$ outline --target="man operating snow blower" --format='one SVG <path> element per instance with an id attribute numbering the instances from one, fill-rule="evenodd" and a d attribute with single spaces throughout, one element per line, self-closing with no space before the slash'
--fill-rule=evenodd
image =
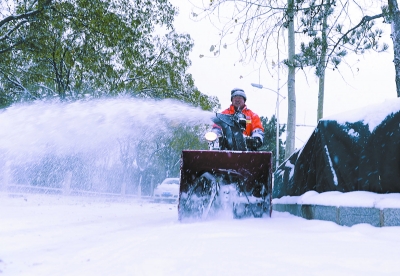
<path id="1" fill-rule="evenodd" d="M 262 217 L 264 213 L 271 215 L 272 173 L 271 168 L 272 152 L 256 151 L 263 143 L 263 128 L 259 116 L 245 106 L 246 94 L 242 89 L 235 88 L 231 92 L 231 106 L 221 113 L 216 113 L 212 120 L 214 124 L 211 132 L 206 134 L 209 150 L 183 150 L 181 161 L 181 178 L 178 211 L 179 220 L 192 219 L 203 219 L 223 213 L 231 213 L 235 219 L 249 216 Z"/>
<path id="2" fill-rule="evenodd" d="M 243 134 L 253 139 L 245 139 L 249 150 L 256 150 L 263 145 L 264 129 L 262 125 L 261 121 L 258 115 L 249 109 L 247 107 L 245 103 L 247 99 L 246 95 L 243 89 L 237 88 L 231 90 L 231 106 L 220 113 L 227 114 L 237 116 L 241 121 L 241 126 L 244 130 L 243 129 Z M 222 130 L 220 125 L 214 124 L 212 131 L 216 133 L 218 137 L 222 137 Z"/>

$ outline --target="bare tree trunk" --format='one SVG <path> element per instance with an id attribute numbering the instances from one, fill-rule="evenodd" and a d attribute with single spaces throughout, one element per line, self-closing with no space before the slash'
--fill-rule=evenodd
<path id="1" fill-rule="evenodd" d="M 287 129 L 287 133 L 285 153 L 285 158 L 287 158 L 294 152 L 295 148 L 295 139 L 296 117 L 296 106 L 295 83 L 295 66 L 294 62 L 295 50 L 294 22 L 293 20 L 294 14 L 294 0 L 288 0 L 288 16 L 289 20 L 288 29 L 288 108 Z"/>
<path id="2" fill-rule="evenodd" d="M 325 69 L 320 77 L 319 75 L 319 84 L 318 99 L 317 118 L 317 124 L 319 120 L 323 118 L 323 114 L 324 98 L 324 94 L 325 76 Z"/>
<path id="3" fill-rule="evenodd" d="M 319 64 L 317 67 L 317 74 L 319 78 L 318 104 L 317 115 L 317 124 L 319 120 L 323 118 L 324 100 L 325 75 L 326 67 L 326 58 L 328 46 L 327 37 L 327 32 L 328 26 L 327 22 L 328 16 L 328 12 L 331 6 L 331 4 L 330 0 L 328 0 L 323 14 L 324 15 L 323 22 L 321 38 L 322 38 L 322 43 L 321 56 Z"/>
<path id="4" fill-rule="evenodd" d="M 400 97 L 400 12 L 398 7 L 397 0 L 388 0 L 388 5 L 390 13 L 392 17 L 392 35 L 391 35 L 393 43 L 394 55 L 394 57 L 395 73 L 396 71 L 395 78 L 397 94 L 397 97 Z"/>

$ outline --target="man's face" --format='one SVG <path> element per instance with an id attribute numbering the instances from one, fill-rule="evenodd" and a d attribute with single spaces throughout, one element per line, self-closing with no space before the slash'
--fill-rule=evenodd
<path id="1" fill-rule="evenodd" d="M 232 105 L 237 108 L 242 109 L 245 105 L 245 101 L 243 97 L 241 96 L 234 96 L 232 99 Z"/>

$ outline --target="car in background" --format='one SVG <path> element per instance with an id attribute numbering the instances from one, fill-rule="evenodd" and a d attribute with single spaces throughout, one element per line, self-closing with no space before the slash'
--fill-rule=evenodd
<path id="1" fill-rule="evenodd" d="M 157 186 L 154 191 L 153 196 L 154 201 L 158 202 L 162 201 L 166 201 L 171 202 L 178 201 L 180 182 L 180 178 L 167 178 L 162 181 L 162 183 Z"/>

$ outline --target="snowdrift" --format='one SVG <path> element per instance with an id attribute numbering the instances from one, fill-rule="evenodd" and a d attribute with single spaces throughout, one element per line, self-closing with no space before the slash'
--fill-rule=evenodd
<path id="1" fill-rule="evenodd" d="M 400 193 L 400 99 L 388 100 L 381 104 L 366 107 L 362 109 L 344 113 L 320 120 L 316 128 L 305 145 L 281 164 L 274 174 L 273 198 L 279 198 L 283 196 L 298 196 L 312 190 L 320 193 L 330 191 L 348 192 L 353 191 L 368 191 L 378 193 Z"/>

